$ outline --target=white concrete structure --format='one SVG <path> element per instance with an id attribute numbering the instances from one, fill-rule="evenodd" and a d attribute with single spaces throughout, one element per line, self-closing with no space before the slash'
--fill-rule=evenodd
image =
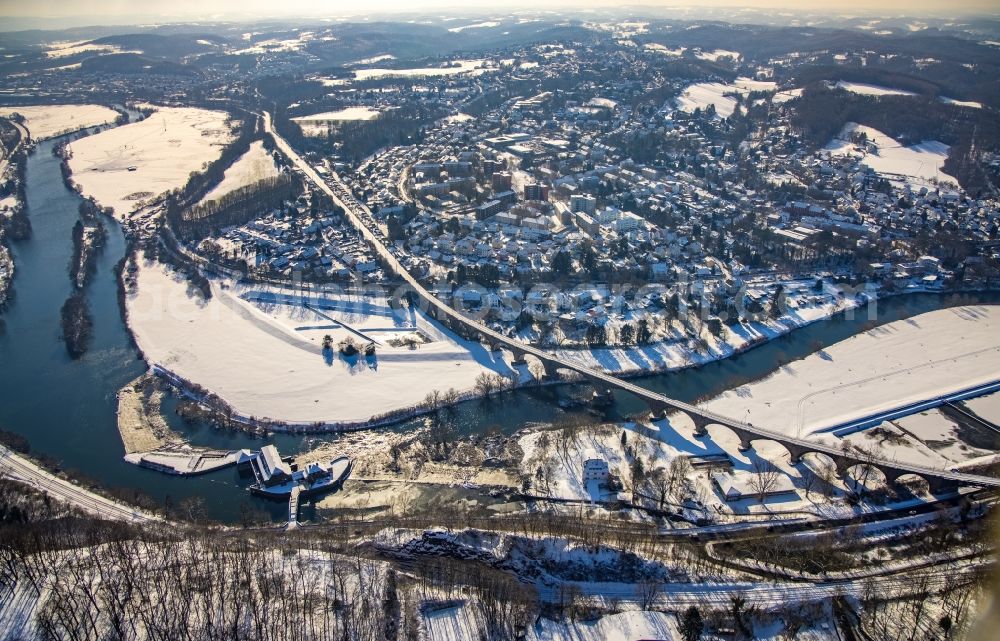
<path id="1" fill-rule="evenodd" d="M 607 481 L 609 477 L 609 467 L 607 461 L 600 459 L 587 459 L 584 463 L 583 481 Z"/>

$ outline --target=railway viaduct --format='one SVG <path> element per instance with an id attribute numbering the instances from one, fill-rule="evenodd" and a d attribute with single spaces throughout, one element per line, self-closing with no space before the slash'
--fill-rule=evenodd
<path id="1" fill-rule="evenodd" d="M 501 349 L 509 351 L 517 362 L 524 362 L 528 356 L 538 359 L 549 377 L 558 376 L 560 370 L 570 371 L 592 384 L 602 393 L 617 389 L 630 393 L 645 401 L 654 415 L 663 416 L 669 413 L 683 413 L 694 423 L 696 436 L 707 436 L 707 426 L 718 425 L 730 430 L 739 438 L 741 451 L 751 450 L 754 441 L 768 440 L 781 444 L 787 451 L 793 464 L 799 464 L 807 453 L 829 457 L 841 477 L 856 465 L 867 465 L 880 471 L 888 483 L 894 483 L 907 474 L 919 476 L 927 482 L 932 493 L 940 493 L 965 485 L 985 487 L 1000 487 L 1000 479 L 985 476 L 924 467 L 890 459 L 876 458 L 822 442 L 792 437 L 783 433 L 717 414 L 649 390 L 629 381 L 571 361 L 504 335 L 461 313 L 429 292 L 399 261 L 374 223 L 368 208 L 354 197 L 346 185 L 336 175 L 325 180 L 280 137 L 272 130 L 270 114 L 264 113 L 265 129 L 273 135 L 277 145 L 310 180 L 344 210 L 348 219 L 380 255 L 384 265 L 406 283 L 432 317 L 466 338 L 478 340 L 494 350 Z"/>

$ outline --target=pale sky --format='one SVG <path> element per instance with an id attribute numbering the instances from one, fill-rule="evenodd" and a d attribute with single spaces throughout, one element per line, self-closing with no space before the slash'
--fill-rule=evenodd
<path id="1" fill-rule="evenodd" d="M 0 0 L 0 16 L 53 18 L 92 17 L 95 24 L 102 17 L 144 16 L 148 17 L 198 19 L 208 20 L 244 16 L 288 16 L 357 15 L 366 13 L 438 10 L 507 12 L 518 7 L 541 9 L 548 8 L 569 9 L 578 8 L 635 7 L 641 13 L 640 5 L 663 7 L 674 6 L 772 8 L 813 11 L 828 13 L 865 13 L 876 12 L 913 15 L 924 13 L 944 14 L 961 12 L 1000 13 L 1000 1 L 995 0 L 637 0 L 618 2 L 607 0 L 461 0 L 366 0 L 362 3 L 340 0 L 29 0 Z"/>

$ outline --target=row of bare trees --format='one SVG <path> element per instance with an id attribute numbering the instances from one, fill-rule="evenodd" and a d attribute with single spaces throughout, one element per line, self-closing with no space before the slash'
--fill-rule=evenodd
<path id="1" fill-rule="evenodd" d="M 937 585 L 930 574 L 920 574 L 912 577 L 908 598 L 902 598 L 887 592 L 872 580 L 863 585 L 860 597 L 859 625 L 864 632 L 877 638 L 894 639 L 901 641 L 915 641 L 919 639 L 956 639 L 963 638 L 977 618 L 976 604 L 984 596 L 985 576 L 980 574 L 964 575 L 952 574 L 946 577 L 942 585 Z"/>
<path id="2" fill-rule="evenodd" d="M 493 372 L 482 372 L 477 377 L 474 388 L 475 392 L 478 396 L 488 397 L 496 393 L 513 390 L 517 385 L 517 378 L 514 376 L 506 376 Z"/>
<path id="3" fill-rule="evenodd" d="M 272 539 L 269 535 L 224 537 L 197 530 L 178 538 L 101 523 L 54 521 L 41 528 L 27 528 L 0 546 L 3 597 L 11 602 L 39 601 L 24 636 L 63 640 L 132 639 L 252 639 L 256 640 L 317 639 L 384 640 L 386 630 L 394 627 L 386 612 L 387 572 L 382 563 L 356 555 L 337 553 L 318 539 L 295 541 Z"/>
<path id="4" fill-rule="evenodd" d="M 283 536 L 261 531 L 227 534 L 195 527 L 166 532 L 79 518 L 62 518 L 4 530 L 0 551 L 0 609 L 19 606 L 24 627 L 16 632 L 22 637 L 76 641 L 114 639 L 211 640 L 244 639 L 267 641 L 326 639 L 365 641 L 419 638 L 421 604 L 445 600 L 464 601 L 471 609 L 486 641 L 515 638 L 539 612 L 536 592 L 507 573 L 458 559 L 436 558 L 415 561 L 402 576 L 383 560 L 369 556 L 367 546 L 346 545 L 328 532 Z"/>

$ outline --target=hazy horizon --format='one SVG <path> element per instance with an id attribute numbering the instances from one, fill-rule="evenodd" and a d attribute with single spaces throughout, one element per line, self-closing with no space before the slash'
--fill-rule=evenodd
<path id="1" fill-rule="evenodd" d="M 287 0 L 278 6 L 269 0 L 149 0 L 138 6 L 134 2 L 118 0 L 39 0 L 29 3 L 18 0 L 0 0 L 0 15 L 20 22 L 57 23 L 76 26 L 93 25 L 111 19 L 117 24 L 130 24 L 136 21 L 192 21 L 243 20 L 298 17 L 307 18 L 339 17 L 430 12 L 452 13 L 459 15 L 492 13 L 505 14 L 517 11 L 571 10 L 590 11 L 596 10 L 659 11 L 675 8 L 679 10 L 756 10 L 837 15 L 878 14 L 918 16 L 964 15 L 975 14 L 1000 15 L 996 0 L 957 0 L 950 2 L 939 0 L 843 0 L 835 4 L 810 0 L 699 0 L 631 0 L 627 2 L 610 2 L 606 0 L 544 0 L 539 3 L 515 2 L 502 8 L 488 0 L 468 0 L 460 4 L 438 0 L 413 1 L 397 0 L 369 0 L 361 11 L 356 4 L 313 0 Z"/>

